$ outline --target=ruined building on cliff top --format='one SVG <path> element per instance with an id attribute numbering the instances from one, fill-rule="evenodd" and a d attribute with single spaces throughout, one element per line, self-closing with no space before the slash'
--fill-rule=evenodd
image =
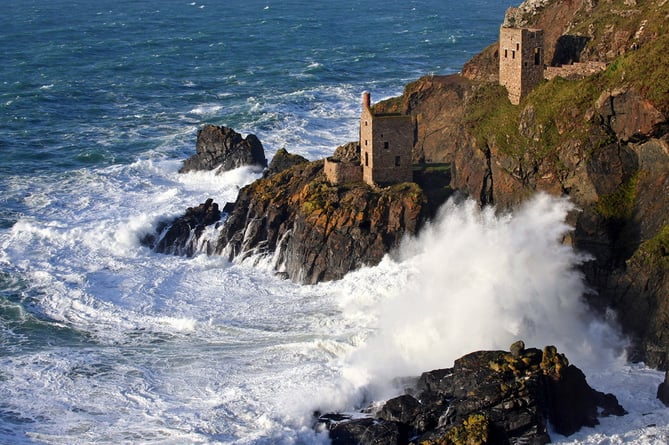
<path id="1" fill-rule="evenodd" d="M 507 19 L 500 29 L 499 50 L 499 83 L 507 88 L 510 102 L 517 105 L 523 97 L 527 95 L 533 88 L 541 82 L 544 77 L 544 31 L 540 29 L 518 28 L 510 24 Z"/>
<path id="2" fill-rule="evenodd" d="M 355 161 L 347 161 L 331 157 L 326 159 L 324 168 L 327 179 L 334 184 L 363 181 L 372 186 L 386 186 L 402 182 L 409 182 L 413 180 L 412 163 L 412 152 L 414 141 L 414 123 L 412 117 L 398 113 L 373 113 L 371 106 L 371 100 L 369 92 L 364 92 L 362 96 L 362 109 L 360 121 L 360 159 Z"/>

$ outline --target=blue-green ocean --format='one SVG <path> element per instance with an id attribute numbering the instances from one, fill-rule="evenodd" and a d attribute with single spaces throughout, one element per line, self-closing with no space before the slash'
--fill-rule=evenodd
<path id="1" fill-rule="evenodd" d="M 573 267 L 585 259 L 557 241 L 570 229 L 562 221 L 571 204 L 543 196 L 513 218 L 479 210 L 471 203 L 450 206 L 423 239 L 408 240 L 402 254 L 351 274 L 339 282 L 304 287 L 275 277 L 263 258 L 241 264 L 202 254 L 191 259 L 157 254 L 140 245 L 139 239 L 164 218 L 174 216 L 212 196 L 219 203 L 234 201 L 238 189 L 261 175 L 245 167 L 219 176 L 209 172 L 177 174 L 182 161 L 194 153 L 197 129 L 210 122 L 259 136 L 269 159 L 280 147 L 315 160 L 357 137 L 360 93 L 370 91 L 374 101 L 400 94 L 405 84 L 423 75 L 456 73 L 471 56 L 495 41 L 507 3 L 495 0 L 340 0 L 336 1 L 270 0 L 6 0 L 0 15 L 0 444 L 206 444 L 215 443 L 260 444 L 328 443 L 325 435 L 312 431 L 313 411 L 351 409 L 367 398 L 391 393 L 383 384 L 394 377 L 447 366 L 460 354 L 482 347 L 504 347 L 521 335 L 528 342 L 553 343 L 588 358 L 620 341 L 607 325 L 593 323 L 580 299 L 585 287 Z M 544 307 L 527 307 L 538 294 L 548 294 Z"/>

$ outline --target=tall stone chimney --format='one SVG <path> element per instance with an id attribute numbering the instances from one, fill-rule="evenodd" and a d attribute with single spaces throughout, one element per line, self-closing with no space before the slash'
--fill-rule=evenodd
<path id="1" fill-rule="evenodd" d="M 369 109 L 371 106 L 371 97 L 369 92 L 365 91 L 362 94 L 362 103 L 363 109 Z"/>

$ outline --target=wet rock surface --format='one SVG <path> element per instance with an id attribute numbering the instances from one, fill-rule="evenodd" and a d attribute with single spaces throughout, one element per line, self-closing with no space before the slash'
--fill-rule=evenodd
<path id="1" fill-rule="evenodd" d="M 187 159 L 179 172 L 184 173 L 192 171 L 219 169 L 221 172 L 247 165 L 255 165 L 261 168 L 267 167 L 267 162 L 262 144 L 255 135 L 250 134 L 245 138 L 232 129 L 224 126 L 206 125 L 197 133 L 196 154 Z"/>
<path id="2" fill-rule="evenodd" d="M 301 162 L 274 175 L 259 180 L 241 189 L 233 210 L 223 226 L 216 250 L 230 259 L 245 258 L 255 255 L 271 256 L 276 271 L 297 282 L 314 283 L 342 278 L 346 273 L 362 266 L 376 264 L 407 235 L 415 234 L 424 218 L 426 198 L 420 187 L 413 183 L 405 183 L 377 190 L 363 183 L 340 186 L 330 185 L 323 172 L 323 160 L 305 163 Z"/>
<path id="3" fill-rule="evenodd" d="M 456 360 L 453 367 L 423 373 L 414 384 L 406 388 L 406 393 L 387 401 L 378 408 L 365 410 L 369 413 L 349 417 L 335 414 L 322 415 L 318 418 L 317 427 L 327 429 L 334 445 L 385 445 L 490 444 L 543 444 L 551 442 L 547 430 L 549 422 L 555 432 L 565 435 L 572 434 L 584 426 L 595 426 L 598 422 L 598 416 L 621 415 L 627 414 L 614 395 L 599 392 L 589 386 L 583 373 L 550 345 L 542 350 L 532 348 L 526 349 L 521 341 L 512 347 L 512 352 L 500 351 L 477 351 Z"/>
<path id="4" fill-rule="evenodd" d="M 212 253 L 214 246 L 200 246 L 200 238 L 206 227 L 219 222 L 221 218 L 221 213 L 217 204 L 210 198 L 196 207 L 188 208 L 184 214 L 170 221 L 165 221 L 157 225 L 155 232 L 144 237 L 141 243 L 159 253 L 188 256 L 192 256 L 197 252 L 199 247 L 206 253 Z"/>

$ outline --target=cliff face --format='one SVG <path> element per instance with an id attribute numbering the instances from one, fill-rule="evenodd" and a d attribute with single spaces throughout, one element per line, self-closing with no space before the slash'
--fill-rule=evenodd
<path id="1" fill-rule="evenodd" d="M 378 190 L 361 183 L 332 187 L 324 177 L 322 161 L 297 164 L 279 173 L 257 181 L 241 190 L 232 212 L 225 223 L 216 250 L 232 258 L 244 258 L 254 255 L 270 255 L 275 269 L 295 281 L 313 283 L 341 278 L 345 274 L 362 266 L 377 264 L 387 252 L 397 245 L 405 234 L 415 234 L 426 210 L 426 198 L 419 186 L 410 182 Z"/>
<path id="2" fill-rule="evenodd" d="M 451 186 L 479 199 L 482 204 L 494 204 L 501 209 L 513 207 L 537 191 L 568 195 L 582 210 L 570 217 L 576 228 L 572 241 L 576 247 L 592 254 L 596 258 L 585 266 L 584 273 L 598 294 L 590 297 L 594 306 L 615 308 L 624 329 L 638 341 L 634 357 L 654 366 L 666 367 L 669 348 L 669 270 L 668 266 L 669 182 L 669 60 L 665 50 L 669 45 L 669 3 L 663 0 L 642 2 L 610 0 L 606 2 L 544 0 L 527 2 L 509 14 L 519 24 L 545 29 L 546 60 L 558 64 L 573 61 L 607 61 L 606 71 L 578 81 L 557 78 L 541 84 L 518 106 L 510 105 L 505 89 L 496 85 L 497 45 L 492 45 L 463 67 L 463 74 L 441 78 L 427 77 L 407 86 L 402 96 L 379 105 L 418 115 L 421 126 L 416 151 L 418 157 L 452 164 L 453 176 Z"/>

